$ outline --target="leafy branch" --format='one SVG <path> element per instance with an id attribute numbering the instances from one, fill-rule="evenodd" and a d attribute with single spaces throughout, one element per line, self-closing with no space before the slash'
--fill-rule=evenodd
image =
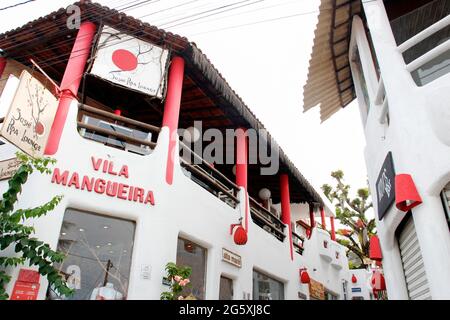
<path id="1" fill-rule="evenodd" d="M 18 199 L 18 195 L 22 192 L 22 187 L 26 182 L 29 176 L 36 170 L 42 174 L 49 174 L 51 171 L 48 166 L 57 162 L 53 159 L 47 158 L 32 158 L 22 153 L 16 153 L 17 159 L 21 162 L 21 166 L 12 177 L 8 180 L 8 188 L 0 202 L 0 252 L 10 248 L 14 248 L 15 256 L 4 256 L 0 257 L 0 300 L 9 299 L 5 288 L 12 278 L 3 270 L 7 267 L 16 267 L 27 262 L 30 266 L 34 266 L 38 267 L 38 271 L 41 275 L 46 276 L 49 282 L 60 295 L 68 296 L 72 294 L 72 290 L 67 287 L 65 280 L 53 266 L 54 263 L 61 263 L 64 258 L 64 254 L 51 249 L 49 245 L 32 236 L 35 232 L 34 227 L 25 225 L 28 219 L 38 218 L 45 215 L 53 210 L 62 200 L 62 196 L 56 196 L 43 205 L 34 208 L 13 210 Z"/>
<path id="2" fill-rule="evenodd" d="M 359 264 L 352 264 L 351 267 L 360 268 L 364 266 L 366 258 L 369 258 L 369 240 L 372 235 L 376 233 L 375 219 L 367 219 L 366 213 L 372 206 L 370 199 L 370 193 L 368 188 L 361 188 L 357 190 L 356 197 L 352 199 L 350 196 L 350 185 L 344 183 L 344 174 L 342 170 L 338 170 L 331 173 L 331 177 L 337 182 L 334 187 L 327 184 L 322 185 L 322 189 L 325 195 L 335 206 L 336 217 L 340 220 L 340 223 L 348 227 L 349 229 L 338 230 L 338 234 L 341 236 L 337 241 L 348 248 L 348 253 L 351 252 L 360 260 Z"/>

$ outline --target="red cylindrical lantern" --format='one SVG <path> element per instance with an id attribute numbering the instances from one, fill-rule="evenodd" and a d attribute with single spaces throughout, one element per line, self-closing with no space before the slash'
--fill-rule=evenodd
<path id="1" fill-rule="evenodd" d="M 357 283 L 357 277 L 353 274 L 351 279 L 352 283 Z"/>
<path id="2" fill-rule="evenodd" d="M 377 261 L 381 261 L 382 259 L 382 254 L 379 239 L 376 235 L 372 235 L 370 239 L 369 251 L 369 255 L 370 259 Z"/>
<path id="3" fill-rule="evenodd" d="M 244 245 L 246 244 L 248 239 L 246 230 L 241 226 L 237 226 L 234 233 L 234 240 L 235 244 L 240 245 Z"/>
<path id="4" fill-rule="evenodd" d="M 310 283 L 310 277 L 308 273 L 305 269 L 300 269 L 300 282 L 304 284 Z"/>

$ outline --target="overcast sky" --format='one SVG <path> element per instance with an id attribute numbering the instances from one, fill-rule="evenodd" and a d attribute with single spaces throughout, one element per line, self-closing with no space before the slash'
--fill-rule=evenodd
<path id="1" fill-rule="evenodd" d="M 137 18 L 147 15 L 142 20 L 183 36 L 196 43 L 265 126 L 294 163 L 315 188 L 319 189 L 322 184 L 332 182 L 329 175 L 332 170 L 341 169 L 345 171 L 347 181 L 355 189 L 366 185 L 366 170 L 363 153 L 365 141 L 356 101 L 340 111 L 324 123 L 320 123 L 318 107 L 303 114 L 302 107 L 302 88 L 306 81 L 308 64 L 313 42 L 313 34 L 317 20 L 319 0 L 152 0 L 133 10 L 125 10 L 126 13 Z M 74 0 L 38 0 L 18 7 L 0 11 L 0 29 L 2 33 L 74 2 Z M 98 0 L 100 4 L 119 9 L 145 1 L 119 0 Z M 25 0 L 0 0 L 0 8 L 19 3 Z M 223 6 L 220 10 L 208 11 Z M 166 10 L 181 4 L 182 6 Z"/>

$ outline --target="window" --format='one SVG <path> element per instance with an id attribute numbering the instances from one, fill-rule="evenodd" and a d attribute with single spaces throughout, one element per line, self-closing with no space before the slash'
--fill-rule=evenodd
<path id="1" fill-rule="evenodd" d="M 355 68 L 355 77 L 359 86 L 359 88 L 361 91 L 362 98 L 364 102 L 366 108 L 366 112 L 368 113 L 370 109 L 371 104 L 367 85 L 363 70 L 362 64 L 360 56 L 359 51 L 357 48 L 356 51 L 354 55 L 353 64 Z"/>
<path id="2" fill-rule="evenodd" d="M 64 216 L 57 250 L 65 253 L 66 257 L 62 264 L 54 265 L 66 279 L 69 286 L 75 291 L 71 297 L 60 297 L 50 287 L 48 291 L 48 299 L 93 300 L 119 300 L 126 299 L 128 286 L 135 228 L 135 222 L 120 219 L 97 215 L 72 209 L 67 209 Z"/>
<path id="3" fill-rule="evenodd" d="M 447 17 L 450 13 L 450 2 L 447 0 L 433 0 L 405 1 L 385 1 L 386 5 L 386 10 L 389 17 L 393 34 L 398 46 L 434 24 L 439 21 Z M 419 67 L 411 72 L 412 78 L 418 86 L 423 86 L 450 72 L 450 52 L 447 50 L 440 54 L 429 59 L 427 63 L 422 63 Z M 418 42 L 410 48 L 403 52 L 403 57 L 406 64 L 408 64 L 427 53 L 439 45 L 444 43 L 450 39 L 450 27 L 448 25 L 429 35 L 424 39 Z"/>
<path id="4" fill-rule="evenodd" d="M 205 299 L 206 270 L 206 266 L 207 250 L 189 240 L 178 238 L 177 257 L 177 265 L 190 266 L 192 269 L 192 273 L 190 279 L 191 287 L 184 290 L 183 295 L 188 295 L 191 293 L 198 299 Z"/>
<path id="5" fill-rule="evenodd" d="M 253 300 L 284 300 L 284 285 L 283 283 L 268 276 L 264 274 L 254 270 L 253 273 Z"/>
<path id="6" fill-rule="evenodd" d="M 347 288 L 348 286 L 348 282 L 345 280 L 342 281 L 343 290 L 343 294 L 344 300 L 348 300 L 348 292 Z"/>
<path id="7" fill-rule="evenodd" d="M 223 276 L 221 276 L 220 279 L 220 285 L 219 296 L 219 300 L 232 300 L 233 298 L 233 280 Z"/>
<path id="8" fill-rule="evenodd" d="M 335 294 L 329 291 L 326 291 L 325 294 L 325 300 L 338 300 L 338 295 Z"/>

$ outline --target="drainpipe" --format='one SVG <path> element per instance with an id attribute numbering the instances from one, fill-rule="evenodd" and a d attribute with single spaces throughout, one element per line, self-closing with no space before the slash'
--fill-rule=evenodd
<path id="1" fill-rule="evenodd" d="M 322 207 L 320 208 L 321 214 L 321 221 L 323 230 L 326 230 L 326 226 L 325 215 L 324 208 Z"/>
<path id="2" fill-rule="evenodd" d="M 166 181 L 170 186 L 173 182 L 174 166 L 174 160 L 176 151 L 177 133 L 181 100 L 184 74 L 184 67 L 185 63 L 183 58 L 175 56 L 172 59 L 169 71 L 167 93 L 164 108 L 164 112 L 162 126 L 169 128 L 169 146 L 166 170 Z"/>
<path id="3" fill-rule="evenodd" d="M 57 152 L 71 102 L 77 98 L 78 89 L 82 79 L 87 60 L 89 58 L 94 36 L 97 28 L 95 24 L 91 22 L 83 22 L 81 25 L 74 43 L 70 57 L 66 66 L 60 88 L 61 92 L 59 102 L 46 147 L 45 152 L 46 155 L 52 155 Z"/>
<path id="4" fill-rule="evenodd" d="M 288 226 L 288 236 L 290 247 L 290 252 L 291 260 L 293 260 L 293 251 L 292 232 L 291 221 L 290 200 L 289 183 L 289 179 L 287 174 L 280 174 L 280 182 L 281 204 L 281 214 L 282 212 L 281 218 L 282 222 Z"/>
<path id="5" fill-rule="evenodd" d="M 246 200 L 245 209 L 245 229 L 248 233 L 248 210 L 249 212 L 248 203 L 248 169 L 247 165 L 248 153 L 248 143 L 247 138 L 246 129 L 242 128 L 238 128 L 236 131 L 237 144 L 236 147 L 236 185 L 245 189 Z"/>
<path id="6" fill-rule="evenodd" d="M 334 217 L 332 217 L 334 216 L 330 217 L 331 231 L 331 239 L 334 241 L 336 241 L 335 227 L 334 222 Z"/>

